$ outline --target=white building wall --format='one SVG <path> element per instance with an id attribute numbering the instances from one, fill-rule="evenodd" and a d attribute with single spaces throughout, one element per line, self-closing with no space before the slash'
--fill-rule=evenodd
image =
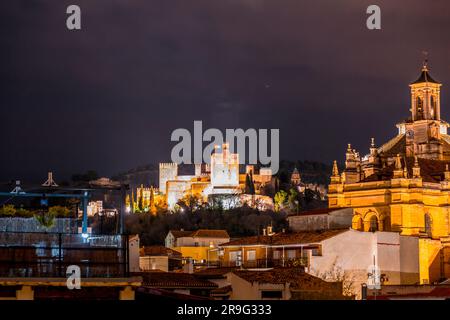
<path id="1" fill-rule="evenodd" d="M 167 256 L 142 256 L 144 257 L 140 257 L 139 265 L 141 271 L 160 270 L 167 272 L 169 271 L 169 260 Z"/>
<path id="2" fill-rule="evenodd" d="M 381 274 L 385 274 L 388 280 L 385 284 L 401 284 L 414 283 L 419 276 L 418 253 L 418 239 L 413 237 L 400 236 L 400 233 L 390 232 L 362 232 L 351 229 L 331 238 L 327 239 L 322 242 L 322 256 L 311 256 L 310 267 L 309 273 L 325 278 L 325 275 L 331 276 L 338 274 L 341 276 L 345 274 L 345 278 L 353 283 L 354 293 L 360 298 L 361 283 L 367 283 L 369 267 L 375 263 L 381 269 Z"/>
<path id="3" fill-rule="evenodd" d="M 140 270 L 140 265 L 139 267 L 140 261 L 140 254 L 139 250 L 140 246 L 140 240 L 138 235 L 133 235 L 135 236 L 130 236 L 129 241 L 129 268 L 130 272 L 139 272 Z"/>

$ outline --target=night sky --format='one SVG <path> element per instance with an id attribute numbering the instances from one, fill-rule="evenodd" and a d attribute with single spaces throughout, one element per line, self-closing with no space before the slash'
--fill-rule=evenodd
<path id="1" fill-rule="evenodd" d="M 193 129 L 193 120 L 203 120 L 204 128 L 280 128 L 280 158 L 295 160 L 316 160 L 329 163 L 334 159 L 343 160 L 347 142 L 351 142 L 362 154 L 367 153 L 372 135 L 378 145 L 396 134 L 395 123 L 407 117 L 409 108 L 409 84 L 419 76 L 424 50 L 429 52 L 431 75 L 442 83 L 442 117 L 450 121 L 450 0 L 369 1 L 359 0 L 82 0 L 10 0 L 0 2 L 0 148 L 0 180 L 45 180 L 47 170 L 53 170 L 57 181 L 92 168 L 106 177 L 144 164 L 170 160 L 170 133 L 177 128 Z M 80 5 L 82 12 L 82 31 L 69 31 L 66 27 L 66 7 L 71 4 Z M 380 5 L 382 12 L 382 30 L 371 31 L 366 28 L 366 8 L 371 4 Z"/>

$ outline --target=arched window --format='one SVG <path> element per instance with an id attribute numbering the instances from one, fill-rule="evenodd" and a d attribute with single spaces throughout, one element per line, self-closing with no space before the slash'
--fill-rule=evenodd
<path id="1" fill-rule="evenodd" d="M 423 101 L 421 97 L 417 97 L 416 104 L 416 114 L 417 120 L 423 120 Z"/>
<path id="2" fill-rule="evenodd" d="M 353 218 L 352 225 L 353 230 L 364 231 L 364 223 L 362 217 L 359 215 L 355 215 Z"/>
<path id="3" fill-rule="evenodd" d="M 430 214 L 426 213 L 424 217 L 425 221 L 424 220 L 425 228 L 425 232 L 430 238 L 432 235 L 432 220 Z"/>
<path id="4" fill-rule="evenodd" d="M 376 216 L 374 215 L 370 218 L 369 223 L 369 232 L 373 232 L 378 231 L 378 220 Z"/>
<path id="5" fill-rule="evenodd" d="M 431 104 L 431 114 L 434 119 L 436 118 L 436 101 L 435 96 L 432 95 L 430 100 Z"/>
<path id="6" fill-rule="evenodd" d="M 362 217 L 361 216 L 358 220 L 357 225 L 357 230 L 360 231 L 364 231 L 364 225 Z"/>

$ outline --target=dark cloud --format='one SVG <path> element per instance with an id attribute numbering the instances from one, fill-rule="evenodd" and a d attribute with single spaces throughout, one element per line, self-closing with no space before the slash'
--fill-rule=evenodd
<path id="1" fill-rule="evenodd" d="M 395 123 L 408 115 L 409 103 L 408 83 L 418 76 L 423 50 L 429 51 L 433 76 L 444 83 L 442 97 L 444 118 L 449 119 L 449 91 L 445 88 L 450 82 L 450 44 L 446 41 L 450 28 L 450 5 L 447 0 L 377 1 L 382 10 L 382 31 L 370 31 L 365 28 L 366 8 L 373 2 L 357 0 L 325 0 L 311 1 L 289 0 L 151 0 L 96 0 L 58 1 L 17 0 L 1 2 L 0 7 L 1 70 L 0 77 L 0 144 L 2 148 L 0 179 L 43 177 L 49 168 L 62 176 L 92 168 L 107 176 L 140 164 L 169 160 L 171 146 L 170 133 L 178 127 L 192 128 L 194 120 L 203 120 L 206 127 L 232 128 L 236 127 L 281 128 L 281 157 L 295 159 L 314 159 L 329 162 L 335 158 L 342 159 L 347 142 L 351 142 L 363 153 L 368 149 L 370 137 L 381 143 L 395 133 Z M 70 32 L 65 27 L 65 8 L 74 2 L 82 8 L 82 31 Z"/>

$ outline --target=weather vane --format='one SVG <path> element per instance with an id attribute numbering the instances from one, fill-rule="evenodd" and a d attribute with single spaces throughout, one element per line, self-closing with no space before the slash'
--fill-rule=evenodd
<path id="1" fill-rule="evenodd" d="M 422 53 L 424 57 L 423 67 L 426 69 L 428 65 L 428 60 L 429 52 L 424 50 L 423 52 L 422 50 Z"/>

